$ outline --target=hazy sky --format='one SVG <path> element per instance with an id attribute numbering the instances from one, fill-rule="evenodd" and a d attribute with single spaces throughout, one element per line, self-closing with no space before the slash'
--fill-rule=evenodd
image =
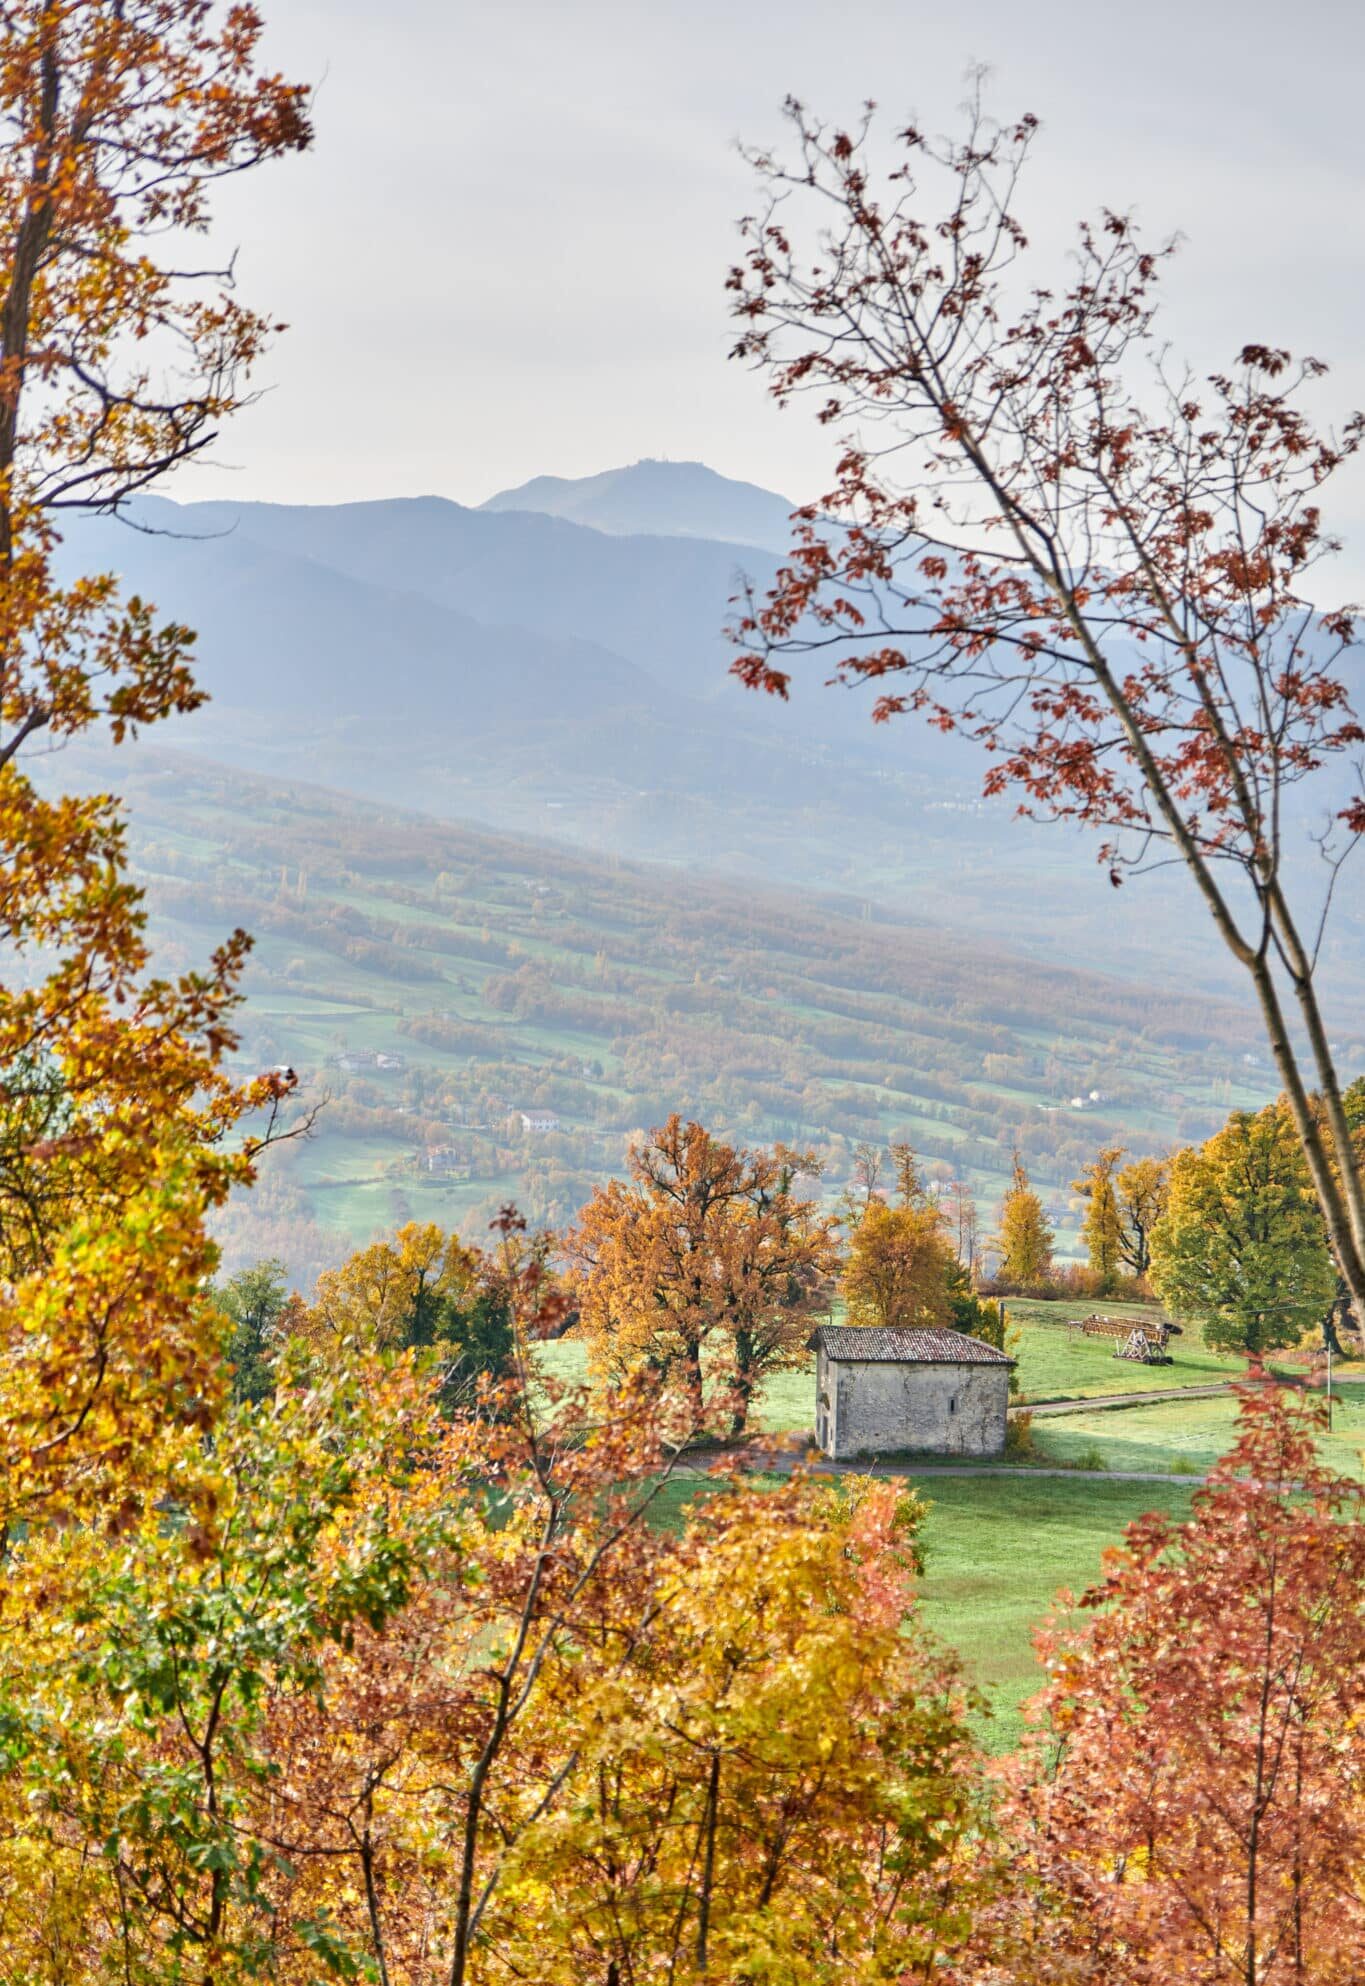
<path id="1" fill-rule="evenodd" d="M 317 150 L 239 184 L 223 206 L 246 292 L 291 323 L 260 378 L 270 390 L 223 444 L 233 471 L 197 470 L 175 493 L 310 500 L 435 491 L 470 503 L 539 472 L 580 475 L 646 455 L 695 458 L 802 498 L 828 485 L 828 441 L 801 411 L 771 411 L 757 379 L 730 363 L 723 280 L 751 184 L 734 142 L 775 138 L 781 98 L 791 90 L 830 118 L 848 118 L 869 95 L 892 117 L 950 126 L 970 63 L 991 65 L 990 103 L 1004 116 L 1032 108 L 1045 122 L 1024 204 L 1031 233 L 1060 244 L 1064 222 L 1103 203 L 1134 208 L 1155 235 L 1179 230 L 1188 238 L 1171 291 L 1170 335 L 1207 369 L 1252 339 L 1309 349 L 1334 361 L 1333 401 L 1365 402 L 1365 126 L 1359 110 L 1365 15 L 1357 0 L 1121 0 L 983 0 L 932 7 L 893 0 L 383 0 L 263 0 L 275 60 L 316 85 Z"/>

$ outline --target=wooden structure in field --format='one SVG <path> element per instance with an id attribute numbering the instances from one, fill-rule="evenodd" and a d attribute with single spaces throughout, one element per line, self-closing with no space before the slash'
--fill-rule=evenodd
<path id="1" fill-rule="evenodd" d="M 1131 1319 L 1112 1317 L 1095 1313 L 1081 1320 L 1079 1327 L 1084 1336 L 1114 1340 L 1114 1357 L 1149 1364 L 1169 1364 L 1173 1361 L 1167 1348 L 1170 1337 L 1181 1335 L 1181 1327 L 1161 1319 L 1151 1319 L 1135 1325 Z"/>

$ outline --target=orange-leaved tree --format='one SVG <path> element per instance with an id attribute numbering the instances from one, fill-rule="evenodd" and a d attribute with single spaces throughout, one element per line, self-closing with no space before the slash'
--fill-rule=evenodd
<path id="1" fill-rule="evenodd" d="M 1018 793 L 1021 811 L 1092 828 L 1113 882 L 1151 855 L 1181 864 L 1222 942 L 1250 979 L 1343 1279 L 1365 1318 L 1365 1204 L 1316 976 L 1323 922 L 1341 863 L 1365 830 L 1365 795 L 1352 760 L 1365 738 L 1347 695 L 1350 610 L 1319 611 L 1317 566 L 1335 548 L 1322 519 L 1323 486 L 1365 438 L 1365 418 L 1353 414 L 1338 436 L 1318 431 L 1305 405 L 1324 366 L 1260 343 L 1244 346 L 1227 369 L 1200 380 L 1170 361 L 1156 293 L 1171 247 L 1149 247 L 1130 218 L 1108 211 L 1080 229 L 1070 272 L 1030 284 L 1016 196 L 1036 120 L 996 126 L 975 106 L 962 139 L 935 141 L 911 124 L 884 161 L 862 126 L 828 130 L 789 100 L 793 156 L 752 155 L 765 200 L 744 225 L 745 255 L 730 275 L 741 357 L 766 370 L 778 401 L 809 394 L 840 438 L 833 490 L 797 513 L 794 549 L 765 597 L 746 597 L 735 630 L 745 682 L 785 696 L 795 656 L 822 654 L 840 681 L 877 685 L 876 720 L 911 712 L 976 739 L 991 756 L 985 791 Z M 1305 885 L 1295 837 L 1311 859 L 1321 813 L 1329 818 L 1321 892 Z M 1331 761 L 1337 769 L 1313 812 L 1297 788 Z"/>
<path id="2" fill-rule="evenodd" d="M 850 1323 L 859 1326 L 879 1325 L 893 1328 L 947 1326 L 952 1316 L 950 1284 L 958 1265 L 942 1216 L 934 1205 L 890 1205 L 876 1199 L 869 1203 L 851 1237 L 841 1284 Z"/>
<path id="3" fill-rule="evenodd" d="M 566 1243 L 579 1298 L 579 1332 L 586 1342 L 593 1371 L 606 1380 L 642 1367 L 681 1384 L 698 1404 L 727 1401 L 732 1434 L 744 1432 L 754 1391 L 764 1374 L 801 1363 L 813 1316 L 826 1303 L 835 1254 L 833 1222 L 796 1188 L 815 1163 L 806 1155 L 736 1149 L 676 1115 L 631 1150 L 629 1181 L 612 1181 L 595 1192 Z"/>
<path id="4" fill-rule="evenodd" d="M 1334 1986 L 1356 1976 L 1365 1918 L 1359 1875 L 1365 1844 L 1365 1489 L 1324 1467 L 1314 1447 L 1322 1410 L 1276 1388 L 1242 1392 L 1236 1442 L 1198 1494 L 1186 1524 L 1153 1513 L 1132 1525 L 1083 1605 L 1094 1613 L 1089 1625 L 1065 1617 L 1040 1640 L 1051 1679 L 1037 1705 L 1042 1723 L 1012 1816 L 1019 1848 L 1046 1907 L 1016 1912 L 1018 1925 L 1035 1924 L 1041 1947 L 1015 1976 L 1099 1980 L 1123 1986 L 1176 1977 L 1192 1986 Z"/>
<path id="5" fill-rule="evenodd" d="M 190 635 L 103 576 L 72 580 L 58 574 L 58 519 L 66 509 L 110 509 L 209 442 L 238 401 L 269 327 L 184 245 L 207 228 L 212 183 L 309 140 L 303 92 L 259 67 L 255 11 L 198 0 L 18 0 L 4 7 L 0 67 L 0 961 L 0 1532 L 50 1502 L 122 1501 L 171 1430 L 203 1419 L 213 1392 L 214 1327 L 195 1295 L 213 1260 L 204 1217 L 249 1170 L 288 1079 L 240 1083 L 227 1072 L 234 987 L 248 940 L 235 933 L 203 969 L 172 980 L 151 977 L 140 896 L 128 883 L 122 822 L 110 797 L 51 798 L 28 777 L 23 749 L 103 727 L 115 739 L 197 701 L 189 667 Z M 231 1151 L 225 1142 L 250 1112 L 267 1113 Z"/>

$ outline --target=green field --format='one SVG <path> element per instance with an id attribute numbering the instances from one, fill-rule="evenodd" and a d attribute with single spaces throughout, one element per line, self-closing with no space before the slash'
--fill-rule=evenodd
<path id="1" fill-rule="evenodd" d="M 1172 1365 L 1153 1367 L 1114 1357 L 1114 1341 L 1086 1337 L 1066 1325 L 1097 1311 L 1138 1325 L 1161 1315 L 1156 1306 L 1091 1300 L 1047 1302 L 1012 1298 L 1006 1300 L 1007 1321 L 1020 1329 L 1017 1376 L 1023 1401 L 1042 1401 L 1203 1385 L 1238 1378 L 1244 1370 L 1243 1361 L 1210 1352 L 1192 1327 L 1171 1341 Z"/>
<path id="2" fill-rule="evenodd" d="M 1235 1399 L 1226 1397 L 1169 1402 L 1037 1421 L 1032 1429 L 1038 1461 L 1073 1465 L 1082 1458 L 1097 1457 L 1111 1471 L 1204 1474 L 1231 1445 L 1236 1411 Z M 1365 1479 L 1361 1456 L 1365 1445 L 1365 1381 L 1355 1378 L 1343 1382 L 1334 1402 L 1332 1431 L 1321 1436 L 1319 1451 L 1339 1473 Z"/>
<path id="3" fill-rule="evenodd" d="M 908 1458 L 897 1464 L 930 1505 L 922 1536 L 927 1562 L 919 1600 L 925 1622 L 957 1655 L 990 1707 L 981 1732 L 991 1750 L 1009 1750 L 1024 1729 L 1023 1705 L 1041 1683 L 1032 1637 L 1063 1588 L 1078 1594 L 1097 1577 L 1104 1548 L 1120 1541 L 1124 1526 L 1152 1508 L 1186 1517 L 1196 1483 L 1232 1443 L 1236 1404 L 1234 1398 L 1181 1398 L 1181 1388 L 1242 1375 L 1242 1362 L 1215 1359 L 1190 1335 L 1177 1342 L 1176 1364 L 1163 1369 L 1129 1365 L 1095 1342 L 1068 1338 L 1061 1316 L 1069 1308 L 1084 1314 L 1089 1306 L 1019 1304 L 1011 1308 L 1021 1332 L 1020 1369 L 1038 1390 L 1067 1383 L 1077 1399 L 1124 1389 L 1170 1387 L 1169 1401 L 1035 1419 L 1033 1466 L 1155 1473 L 1169 1482 L 1107 1482 L 1102 1474 L 1033 1477 L 987 1465 L 979 1475 L 945 1476 Z M 1324 1457 L 1345 1474 L 1365 1477 L 1365 1377 L 1351 1367 L 1336 1396 L 1332 1431 L 1320 1441 Z M 761 1395 L 757 1423 L 770 1432 L 808 1429 L 812 1420 L 813 1372 L 807 1369 L 773 1376 Z M 570 1384 L 586 1377 L 584 1348 L 570 1339 L 538 1348 L 541 1368 Z M 704 1482 L 690 1476 L 669 1483 L 658 1504 L 660 1521 L 677 1522 L 684 1504 L 708 1492 Z"/>
<path id="4" fill-rule="evenodd" d="M 983 1477 L 923 1479 L 918 1487 L 929 1507 L 920 1537 L 926 1569 L 919 1591 L 921 1618 L 934 1635 L 958 1655 L 965 1674 L 985 1699 L 988 1708 L 979 1725 L 984 1743 L 995 1753 L 1014 1748 L 1025 1726 L 1023 1707 L 1043 1681 L 1031 1637 L 1064 1588 L 1078 1595 L 1099 1575 L 1103 1550 L 1120 1539 L 1124 1526 L 1154 1508 L 1183 1519 L 1188 1513 L 1192 1489 L 1174 1482 L 1167 1488 L 1083 1480 L 1037 1480 Z M 685 1505 L 710 1491 L 694 1478 L 668 1483 L 655 1506 L 657 1522 L 678 1523 Z"/>
<path id="5" fill-rule="evenodd" d="M 187 970 L 237 925 L 255 935 L 241 1020 L 241 1071 L 288 1062 L 308 1102 L 323 1105 L 315 1139 L 274 1151 L 253 1194 L 235 1198 L 221 1229 L 229 1269 L 274 1253 L 305 1291 L 320 1268 L 404 1218 L 426 1217 L 481 1241 L 498 1206 L 513 1198 L 534 1223 L 561 1229 L 602 1179 L 622 1169 L 630 1135 L 679 1111 L 749 1145 L 783 1140 L 816 1151 L 831 1193 L 846 1184 L 856 1143 L 910 1137 L 931 1180 L 964 1179 L 990 1227 L 1015 1147 L 1023 1153 L 1065 1244 L 1076 1242 L 1071 1181 L 1102 1144 L 1154 1152 L 1215 1129 L 1230 1108 L 1266 1100 L 1255 1015 L 1183 990 L 1130 985 L 1067 966 L 1063 946 L 1045 972 L 1046 1025 L 1039 963 L 977 938 L 894 920 L 868 900 L 787 893 L 471 829 L 218 767 L 141 752 L 120 767 L 138 876 L 146 883 L 158 967 Z M 107 781 L 109 765 L 64 754 L 63 780 Z M 525 1133 L 519 1111 L 554 1112 L 554 1132 Z"/>

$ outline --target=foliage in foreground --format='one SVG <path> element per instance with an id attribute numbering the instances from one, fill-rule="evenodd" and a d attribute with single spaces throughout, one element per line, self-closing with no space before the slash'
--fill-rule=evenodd
<path id="1" fill-rule="evenodd" d="M 20 0 L 5 10 L 0 76 L 0 742 L 0 1494 L 0 1531 L 58 1514 L 83 1523 L 155 1489 L 177 1429 L 204 1425 L 212 1410 L 215 1332 L 198 1293 L 214 1262 L 205 1217 L 252 1175 L 251 1159 L 270 1129 L 253 1112 L 272 1109 L 291 1086 L 281 1075 L 240 1083 L 228 1072 L 236 984 L 250 940 L 236 931 L 202 969 L 171 980 L 151 974 L 141 896 L 127 881 L 123 821 L 111 796 L 44 798 L 20 756 L 105 727 L 113 740 L 201 702 L 188 665 L 193 636 L 101 574 L 66 582 L 57 566 L 60 511 L 116 508 L 132 492 L 203 447 L 238 403 L 270 328 L 184 240 L 206 230 L 214 182 L 309 143 L 304 92 L 259 66 L 257 15 L 196 0 Z M 176 354 L 167 378 L 159 376 L 151 351 Z"/>
<path id="2" fill-rule="evenodd" d="M 1124 1548 L 1111 1551 L 1104 1579 L 1081 1603 L 1095 1615 L 1088 1629 L 1067 1618 L 1039 1639 L 1051 1678 L 1037 1705 L 1041 1728 L 1019 1771 L 1006 1819 L 1037 1901 L 1024 1977 L 1101 1979 L 1125 1986 L 1173 1977 L 1200 1986 L 1226 1981 L 1253 1986 L 1324 1986 L 1356 1977 L 1365 1913 L 1359 1876 L 1365 1836 L 1365 1490 L 1320 1466 L 1312 1440 L 1322 1412 L 1276 1391 L 1243 1392 L 1237 1438 L 1182 1526 L 1154 1513 L 1129 1527 Z"/>
<path id="3" fill-rule="evenodd" d="M 196 1508 L 147 1514 L 114 1547 L 93 1533 L 43 1532 L 15 1552 L 0 1623 L 0 1945 L 9 1977 L 160 1980 L 377 1976 L 393 1981 L 606 1977 L 825 1979 L 853 1959 L 866 1979 L 898 1979 L 908 1959 L 960 1944 L 970 1921 L 979 1791 L 953 1670 L 910 1625 L 918 1504 L 894 1483 L 719 1488 L 675 1537 L 645 1520 L 686 1427 L 656 1395 L 626 1391 L 611 1419 L 586 1428 L 578 1397 L 537 1425 L 521 1401 L 446 1419 L 409 1362 L 367 1353 L 338 1375 L 304 1364 L 284 1376 L 273 1402 L 235 1407 L 220 1421 Z"/>

